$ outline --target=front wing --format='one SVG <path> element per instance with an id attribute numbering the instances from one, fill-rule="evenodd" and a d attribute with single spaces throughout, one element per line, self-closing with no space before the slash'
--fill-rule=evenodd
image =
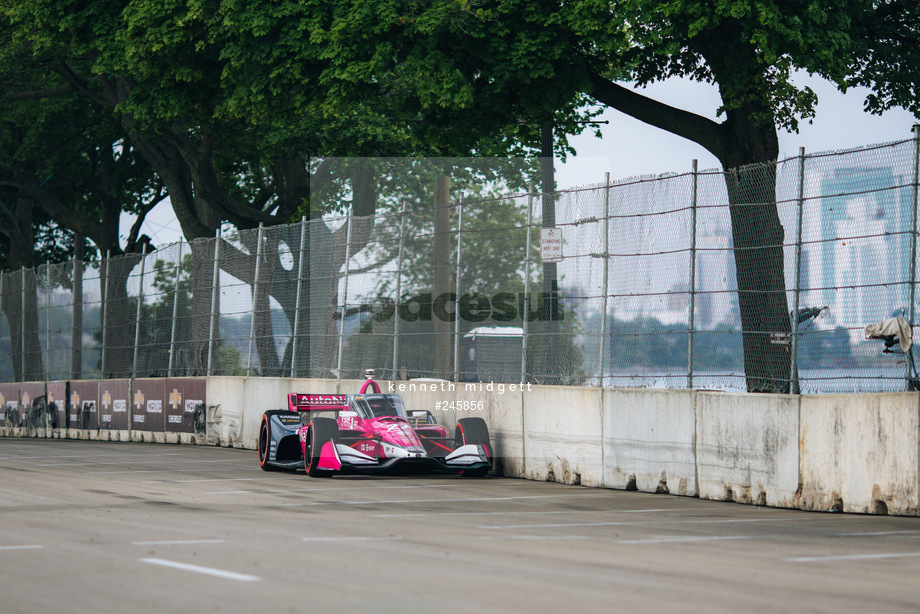
<path id="1" fill-rule="evenodd" d="M 443 456 L 437 457 L 429 456 L 423 452 L 412 452 L 396 448 L 390 450 L 391 456 L 387 458 L 368 455 L 344 443 L 336 443 L 328 442 L 323 448 L 320 457 L 319 467 L 323 469 L 362 473 L 381 473 L 400 470 L 432 470 L 459 473 L 465 471 L 491 470 L 491 462 L 484 446 L 477 444 L 464 445 Z"/>

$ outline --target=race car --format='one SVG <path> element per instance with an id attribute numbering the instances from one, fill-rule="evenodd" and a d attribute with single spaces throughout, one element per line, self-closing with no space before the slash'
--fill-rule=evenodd
<path id="1" fill-rule="evenodd" d="M 358 394 L 288 394 L 288 410 L 268 410 L 263 414 L 258 439 L 259 465 L 265 471 L 304 469 L 310 477 L 330 477 L 338 473 L 374 473 L 429 470 L 452 472 L 467 477 L 482 477 L 491 470 L 493 453 L 487 426 L 480 417 L 458 419 L 453 438 L 444 426 L 438 425 L 429 411 L 407 412 L 400 395 L 380 392 L 380 386 L 369 377 Z"/>

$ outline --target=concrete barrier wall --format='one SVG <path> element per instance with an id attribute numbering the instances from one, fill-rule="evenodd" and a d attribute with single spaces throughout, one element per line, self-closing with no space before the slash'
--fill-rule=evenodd
<path id="1" fill-rule="evenodd" d="M 726 500 L 782 507 L 792 507 L 799 484 L 798 414 L 800 397 L 791 395 L 748 394 L 744 396 L 699 392 L 696 395 L 696 454 L 700 496 L 707 499 Z"/>
<path id="2" fill-rule="evenodd" d="M 834 395 L 802 397 L 800 432 L 802 492 L 796 506 L 805 509 L 845 511 L 849 512 L 918 515 L 918 451 L 918 393 L 893 393 L 889 394 Z"/>
<path id="3" fill-rule="evenodd" d="M 679 390 L 622 390 L 610 389 L 603 392 L 604 401 L 602 411 L 604 459 L 604 485 L 613 488 L 696 496 L 699 490 L 696 477 L 694 392 Z"/>
<path id="4" fill-rule="evenodd" d="M 440 423 L 453 429 L 458 418 L 480 415 L 488 424 L 500 474 L 514 477 L 682 495 L 771 506 L 881 514 L 920 515 L 920 393 L 799 396 L 747 394 L 677 390 L 633 390 L 540 386 L 492 388 L 442 382 L 382 382 L 383 391 L 401 392 L 407 409 L 428 409 Z M 285 407 L 288 392 L 356 393 L 363 381 L 212 377 L 206 380 L 207 414 L 205 432 L 153 432 L 135 427 L 128 431 L 111 429 L 15 425 L 0 421 L 0 436 L 58 437 L 207 444 L 255 449 L 261 415 L 265 410 Z M 6 409 L 37 393 L 34 384 L 6 384 L 2 392 Z M 47 383 L 49 397 L 62 397 L 63 384 Z M 167 403 L 176 390 L 167 384 Z"/>
<path id="5" fill-rule="evenodd" d="M 529 479 L 554 481 L 591 486 L 603 486 L 603 461 L 601 395 L 600 389 L 534 386 L 531 391 L 523 393 L 523 410 L 524 448 L 526 459 L 526 467 L 522 476 Z"/>

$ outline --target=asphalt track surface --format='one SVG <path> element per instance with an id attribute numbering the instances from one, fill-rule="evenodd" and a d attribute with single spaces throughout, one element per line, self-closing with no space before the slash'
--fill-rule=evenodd
<path id="1" fill-rule="evenodd" d="M 920 607 L 920 519 L 807 512 L 495 477 L 476 479 L 442 476 L 308 478 L 304 473 L 262 473 L 254 451 L 189 446 L 52 440 L 0 439 L 0 611 L 5 613 L 70 612 L 564 612 L 916 612 Z"/>

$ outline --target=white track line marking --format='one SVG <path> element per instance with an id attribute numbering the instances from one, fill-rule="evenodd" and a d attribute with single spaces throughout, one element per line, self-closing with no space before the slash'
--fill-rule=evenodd
<path id="1" fill-rule="evenodd" d="M 82 458 L 87 459 L 98 458 L 102 458 L 102 456 L 98 456 L 83 454 L 79 455 L 39 455 L 33 456 L 29 455 L 13 457 L 0 457 L 0 460 L 19 460 L 23 461 L 37 459 L 54 458 L 52 459 L 75 458 Z M 179 453 L 158 453 L 149 455 L 150 457 L 157 456 L 179 456 Z M 107 455 L 103 458 L 111 458 L 111 456 Z M 144 459 L 149 456 L 144 455 Z"/>
<path id="2" fill-rule="evenodd" d="M 558 498 L 573 498 L 571 494 L 563 495 L 548 495 L 526 496 L 496 497 L 484 497 L 449 499 L 393 500 L 371 501 L 331 501 L 278 504 L 280 506 L 307 506 L 330 505 L 375 505 L 408 503 L 461 502 L 503 501 L 512 500 Z M 580 498 L 594 497 L 595 496 L 599 497 L 607 495 L 579 495 Z M 434 511 L 431 515 L 438 515 Z"/>
<path id="3" fill-rule="evenodd" d="M 222 478 L 206 479 L 184 480 L 162 480 L 144 481 L 143 484 L 162 484 L 185 483 L 213 482 L 242 481 L 259 481 L 284 480 L 290 480 L 290 478 L 285 478 L 280 477 L 276 478 Z"/>
<path id="4" fill-rule="evenodd" d="M 588 539 L 588 536 L 479 536 L 479 539 L 492 541 L 497 540 L 579 540 Z"/>
<path id="5" fill-rule="evenodd" d="M 514 529 L 545 528 L 600 526 L 635 525 L 688 524 L 711 524 L 734 523 L 757 522 L 774 522 L 778 520 L 806 520 L 810 518 L 806 517 L 798 518 L 775 519 L 777 518 L 742 519 L 687 520 L 677 520 L 673 521 L 667 520 L 601 522 L 581 523 L 554 523 L 487 526 L 482 528 L 491 530 Z"/>
<path id="6" fill-rule="evenodd" d="M 139 561 L 143 562 L 177 569 L 187 571 L 240 581 L 261 581 L 260 577 L 212 568 L 188 564 L 156 558 L 143 558 Z"/>
<path id="7" fill-rule="evenodd" d="M 403 537 L 366 537 L 362 536 L 350 537 L 305 537 L 301 539 L 305 542 L 338 542 L 342 541 L 346 542 L 357 541 L 396 541 L 403 540 Z"/>
<path id="8" fill-rule="evenodd" d="M 455 512 L 437 513 L 438 516 L 486 516 L 519 515 L 536 514 L 540 515 L 559 514 L 574 514 L 597 513 L 604 514 L 668 512 L 685 511 L 691 509 L 667 508 L 659 509 L 631 510 L 576 510 L 554 511 L 513 511 L 491 512 Z M 403 513 L 401 514 L 379 514 L 371 515 L 371 517 L 403 517 L 430 516 L 430 513 Z"/>
<path id="9" fill-rule="evenodd" d="M 364 491 L 371 490 L 398 489 L 411 489 L 449 487 L 460 486 L 456 484 L 436 484 L 434 485 L 417 485 L 395 486 L 355 487 L 331 488 L 282 489 L 264 490 L 221 491 L 202 493 L 209 495 L 244 494 L 292 493 L 301 492 L 310 492 L 343 491 L 360 490 Z"/>
<path id="10" fill-rule="evenodd" d="M 239 459 L 189 460 L 163 459 L 140 459 L 138 460 L 100 461 L 90 460 L 83 462 L 77 462 L 47 463 L 35 464 L 35 466 L 42 467 L 69 466 L 102 465 L 120 465 L 162 463 L 167 462 L 187 464 L 190 463 L 200 464 L 207 463 L 221 463 L 240 462 Z"/>
<path id="11" fill-rule="evenodd" d="M 765 536 L 699 536 L 695 537 L 666 537 L 642 539 L 630 540 L 621 540 L 616 543 L 623 544 L 642 544 L 665 543 L 680 543 L 685 542 L 689 543 L 696 542 L 719 541 L 726 540 L 738 540 L 755 539 L 759 537 L 767 537 Z"/>
<path id="12" fill-rule="evenodd" d="M 900 531 L 871 532 L 855 533 L 837 534 L 835 537 L 849 537 L 872 536 L 898 535 L 911 534 L 918 534 L 920 531 L 912 530 L 904 530 Z"/>
<path id="13" fill-rule="evenodd" d="M 131 542 L 132 545 L 175 545 L 198 544 L 209 544 L 224 543 L 224 539 L 212 539 L 210 540 L 202 539 L 200 540 L 174 540 L 152 541 L 143 541 Z"/>
<path id="14" fill-rule="evenodd" d="M 832 561 L 855 560 L 868 560 L 892 558 L 920 557 L 920 552 L 913 552 L 909 553 L 883 553 L 875 554 L 853 555 L 824 556 L 816 557 L 807 557 L 787 558 L 787 562 L 817 562 Z"/>
<path id="15" fill-rule="evenodd" d="M 210 470 L 198 468 L 196 469 L 177 470 L 175 469 L 146 470 L 116 471 L 84 472 L 78 475 L 103 475 L 126 474 L 151 473 L 170 473 L 193 472 L 199 472 Z M 257 468 L 253 469 L 245 468 L 236 468 L 235 471 L 262 471 Z"/>
<path id="16" fill-rule="evenodd" d="M 44 547 L 41 545 L 24 545 L 20 546 L 0 546 L 0 550 L 16 550 L 37 549 L 41 549 Z"/>

